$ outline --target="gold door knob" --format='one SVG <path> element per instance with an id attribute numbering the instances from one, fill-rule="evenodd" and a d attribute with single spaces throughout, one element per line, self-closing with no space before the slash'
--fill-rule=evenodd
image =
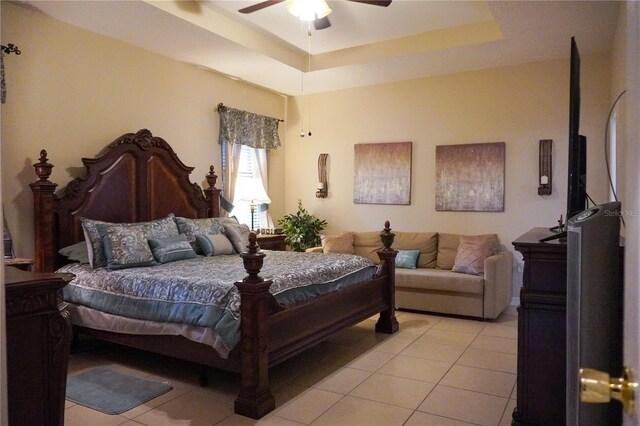
<path id="1" fill-rule="evenodd" d="M 612 399 L 618 400 L 622 403 L 625 413 L 631 417 L 634 415 L 635 407 L 635 390 L 639 384 L 633 381 L 633 373 L 631 369 L 625 367 L 623 377 L 617 378 L 612 378 L 606 373 L 596 370 L 583 367 L 580 371 L 580 398 L 581 402 L 590 403 L 608 403 Z"/>

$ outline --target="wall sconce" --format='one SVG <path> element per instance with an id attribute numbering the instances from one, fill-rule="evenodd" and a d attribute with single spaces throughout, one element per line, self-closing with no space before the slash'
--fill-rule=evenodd
<path id="1" fill-rule="evenodd" d="M 316 194 L 316 198 L 326 198 L 328 195 L 327 169 L 328 153 L 321 153 L 318 158 L 318 184 Z"/>
<path id="2" fill-rule="evenodd" d="M 552 191 L 552 140 L 548 139 L 539 141 L 539 180 L 538 195 L 551 195 Z"/>

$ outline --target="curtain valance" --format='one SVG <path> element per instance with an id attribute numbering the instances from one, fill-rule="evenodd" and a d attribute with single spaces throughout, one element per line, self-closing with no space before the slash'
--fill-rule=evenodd
<path id="1" fill-rule="evenodd" d="M 228 107 L 222 105 L 218 105 L 218 109 L 220 120 L 219 143 L 241 144 L 260 149 L 273 149 L 277 148 L 281 145 L 278 134 L 278 127 L 279 119 L 260 115 Z"/>

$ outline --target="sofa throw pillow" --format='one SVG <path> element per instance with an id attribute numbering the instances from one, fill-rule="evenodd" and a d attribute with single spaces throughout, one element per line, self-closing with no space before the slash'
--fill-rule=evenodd
<path id="1" fill-rule="evenodd" d="M 80 219 L 88 249 L 89 263 L 92 268 L 97 268 L 107 266 L 107 260 L 103 244 L 103 238 L 98 231 L 97 226 L 102 225 L 135 226 L 141 225 L 145 227 L 148 238 L 164 238 L 178 234 L 178 228 L 176 224 L 174 214 L 169 214 L 166 218 L 143 222 L 129 223 L 115 223 L 100 221 L 84 218 Z"/>
<path id="2" fill-rule="evenodd" d="M 153 239 L 149 239 L 148 242 L 150 248 L 156 261 L 160 263 L 166 263 L 181 260 L 195 258 L 197 255 L 191 246 L 186 236 L 184 235 L 171 236 L 173 237 Z"/>
<path id="3" fill-rule="evenodd" d="M 418 257 L 420 254 L 420 250 L 398 250 L 398 253 L 396 257 L 396 267 L 400 268 L 409 269 L 416 269 Z"/>
<path id="4" fill-rule="evenodd" d="M 84 241 L 78 243 L 64 247 L 57 252 L 71 261 L 83 263 L 89 263 L 89 259 L 87 243 Z"/>
<path id="5" fill-rule="evenodd" d="M 452 269 L 453 272 L 459 272 L 469 274 L 480 275 L 484 274 L 484 262 L 486 258 L 497 253 L 498 249 L 498 239 L 496 234 L 489 235 L 469 236 L 461 236 L 459 245 L 454 265 Z"/>
<path id="6" fill-rule="evenodd" d="M 321 242 L 324 253 L 337 253 L 354 254 L 354 238 L 353 233 L 344 233 L 337 235 L 321 235 Z"/>
<path id="7" fill-rule="evenodd" d="M 112 270 L 155 265 L 156 262 L 148 243 L 148 239 L 147 227 L 142 224 L 135 225 L 129 224 L 122 225 L 112 224 L 108 225 L 102 224 L 98 224 L 97 229 L 103 240 L 103 247 L 107 262 L 107 268 Z"/>
<path id="8" fill-rule="evenodd" d="M 234 247 L 225 234 L 217 234 L 213 235 L 195 235 L 196 241 L 200 249 L 205 256 L 213 256 L 234 254 L 236 253 Z"/>
<path id="9" fill-rule="evenodd" d="M 224 223 L 225 234 L 231 242 L 236 252 L 241 253 L 247 250 L 246 248 L 249 244 L 248 236 L 251 231 L 247 225 L 243 224 L 230 224 Z"/>

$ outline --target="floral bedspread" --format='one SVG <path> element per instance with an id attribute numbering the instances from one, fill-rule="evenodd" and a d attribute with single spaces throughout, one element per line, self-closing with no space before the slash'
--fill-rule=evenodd
<path id="1" fill-rule="evenodd" d="M 147 320 L 182 323 L 213 328 L 221 337 L 227 349 L 231 350 L 240 340 L 240 295 L 234 283 L 243 279 L 247 274 L 238 254 L 182 260 L 150 267 L 142 267 L 119 270 L 108 270 L 104 268 L 91 269 L 87 264 L 67 264 L 57 272 L 71 272 L 77 276 L 64 289 L 64 300 L 113 314 Z M 276 251 L 265 251 L 266 255 L 260 277 L 273 280 L 270 291 L 280 303 L 287 305 L 300 302 L 318 295 L 341 289 L 348 285 L 372 278 L 375 270 L 372 262 L 362 257 L 342 254 L 299 253 Z"/>

